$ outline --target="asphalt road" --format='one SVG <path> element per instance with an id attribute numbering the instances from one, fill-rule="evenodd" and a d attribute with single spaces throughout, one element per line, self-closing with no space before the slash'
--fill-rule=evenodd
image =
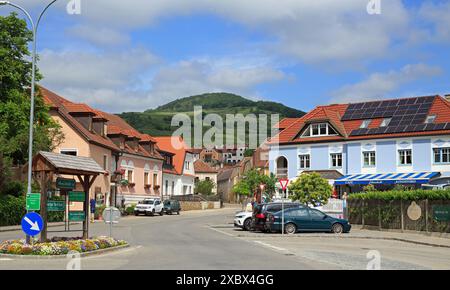
<path id="1" fill-rule="evenodd" d="M 128 241 L 132 247 L 126 249 L 101 255 L 81 258 L 80 265 L 81 269 L 159 269 L 193 270 L 200 269 L 218 270 L 225 269 L 239 270 L 254 269 L 270 270 L 281 269 L 366 269 L 368 265 L 379 259 L 379 269 L 450 269 L 450 248 L 434 247 L 381 239 L 364 239 L 355 232 L 341 237 L 330 234 L 299 234 L 292 237 L 283 237 L 279 235 L 244 232 L 233 228 L 232 224 L 235 208 L 208 211 L 184 212 L 179 216 L 130 217 L 122 219 L 119 225 L 115 226 L 113 232 L 114 237 Z M 0 269 L 66 269 L 69 259 L 45 260 L 38 260 L 37 259 L 0 259 Z M 91 228 L 91 235 L 109 235 L 109 227 L 102 223 L 95 223 Z M 0 240 L 22 237 L 20 232 L 0 232 Z"/>

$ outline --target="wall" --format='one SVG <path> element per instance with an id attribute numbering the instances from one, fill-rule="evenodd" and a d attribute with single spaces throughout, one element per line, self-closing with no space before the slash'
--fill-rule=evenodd
<path id="1" fill-rule="evenodd" d="M 209 179 L 213 181 L 216 185 L 216 186 L 212 191 L 215 195 L 217 192 L 217 173 L 196 173 L 195 176 L 197 179 L 198 177 L 200 181 L 205 180 L 208 176 L 209 178 Z"/>

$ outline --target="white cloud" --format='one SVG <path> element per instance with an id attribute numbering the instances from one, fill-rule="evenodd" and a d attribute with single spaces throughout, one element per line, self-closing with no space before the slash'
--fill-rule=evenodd
<path id="1" fill-rule="evenodd" d="M 423 4 L 420 8 L 418 15 L 426 21 L 432 24 L 431 30 L 429 33 L 431 39 L 437 41 L 450 42 L 450 20 L 449 16 L 450 12 L 450 2 L 436 3 L 428 2 Z"/>
<path id="2" fill-rule="evenodd" d="M 141 111 L 161 105 L 178 98 L 208 92 L 220 92 L 224 91 L 253 96 L 257 85 L 264 83 L 285 79 L 285 74 L 278 70 L 236 57 L 232 59 L 216 59 L 200 58 L 169 64 L 159 63 L 158 59 L 145 50 L 135 50 L 125 53 L 119 53 L 99 54 L 95 52 L 55 52 L 47 50 L 41 54 L 40 69 L 44 76 L 43 85 L 76 102 L 85 102 L 95 107 L 112 112 L 135 111 Z"/>
<path id="3" fill-rule="evenodd" d="M 122 32 L 117 29 L 115 30 L 110 28 L 102 27 L 95 27 L 92 25 L 79 25 L 69 28 L 68 31 L 69 35 L 85 40 L 92 44 L 101 46 L 116 45 L 126 45 L 130 43 L 130 38 L 127 34 Z"/>
<path id="4" fill-rule="evenodd" d="M 412 65 L 407 65 L 397 71 L 393 70 L 386 73 L 375 73 L 371 75 L 365 80 L 355 84 L 347 85 L 338 90 L 333 93 L 334 98 L 332 102 L 341 102 L 343 103 L 359 101 L 364 101 L 383 98 L 388 94 L 397 89 L 404 84 L 412 82 L 421 78 L 426 78 L 435 76 L 443 72 L 440 68 L 423 64 L 414 64 Z"/>

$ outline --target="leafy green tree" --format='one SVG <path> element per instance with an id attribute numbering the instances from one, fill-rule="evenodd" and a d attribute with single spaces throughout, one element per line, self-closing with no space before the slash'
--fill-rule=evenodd
<path id="1" fill-rule="evenodd" d="M 244 152 L 244 157 L 252 157 L 255 151 L 254 149 L 246 149 Z"/>
<path id="2" fill-rule="evenodd" d="M 13 12 L 10 16 L 0 17 L 0 133 L 0 165 L 7 168 L 12 165 L 20 165 L 27 162 L 28 156 L 29 122 L 30 103 L 31 69 L 30 54 L 28 45 L 32 39 L 32 32 L 28 30 L 26 22 L 18 18 Z M 57 145 L 62 141 L 63 137 L 59 126 L 51 117 L 43 99 L 38 92 L 35 101 L 34 152 L 42 150 L 51 150 L 53 146 Z M 0 173 L 0 182 L 6 183 L 8 173 L 4 169 Z M 37 71 L 37 81 L 41 80 L 41 75 Z"/>
<path id="3" fill-rule="evenodd" d="M 252 193 L 248 183 L 243 179 L 238 182 L 233 186 L 232 191 L 233 193 L 238 194 L 244 196 L 250 196 Z"/>
<path id="4" fill-rule="evenodd" d="M 215 182 L 209 179 L 204 179 L 206 180 L 197 181 L 195 184 L 194 192 L 198 194 L 207 195 L 211 195 L 213 194 L 213 190 L 216 186 Z"/>
<path id="5" fill-rule="evenodd" d="M 293 200 L 297 200 L 304 204 L 315 207 L 316 206 L 322 205 L 327 203 L 329 198 L 331 198 L 332 194 L 332 187 L 326 179 L 322 178 L 319 174 L 315 173 L 309 174 L 303 174 L 295 180 L 292 184 L 288 186 L 289 191 L 293 194 Z"/>
<path id="6" fill-rule="evenodd" d="M 256 192 L 260 190 L 260 185 L 263 184 L 265 185 L 265 192 L 271 194 L 275 193 L 276 188 L 275 186 L 277 181 L 276 177 L 272 174 L 269 176 L 263 174 L 257 170 L 253 169 L 247 172 L 243 179 L 242 179 L 233 187 L 232 191 L 236 194 L 247 196 L 251 196 Z"/>

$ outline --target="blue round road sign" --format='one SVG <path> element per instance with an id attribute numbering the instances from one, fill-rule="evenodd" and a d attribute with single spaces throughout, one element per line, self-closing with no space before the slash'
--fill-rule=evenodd
<path id="1" fill-rule="evenodd" d="M 43 220 L 40 215 L 34 212 L 31 212 L 26 214 L 23 218 L 21 222 L 22 229 L 24 233 L 30 236 L 35 236 L 39 234 L 42 231 L 43 227 Z"/>

